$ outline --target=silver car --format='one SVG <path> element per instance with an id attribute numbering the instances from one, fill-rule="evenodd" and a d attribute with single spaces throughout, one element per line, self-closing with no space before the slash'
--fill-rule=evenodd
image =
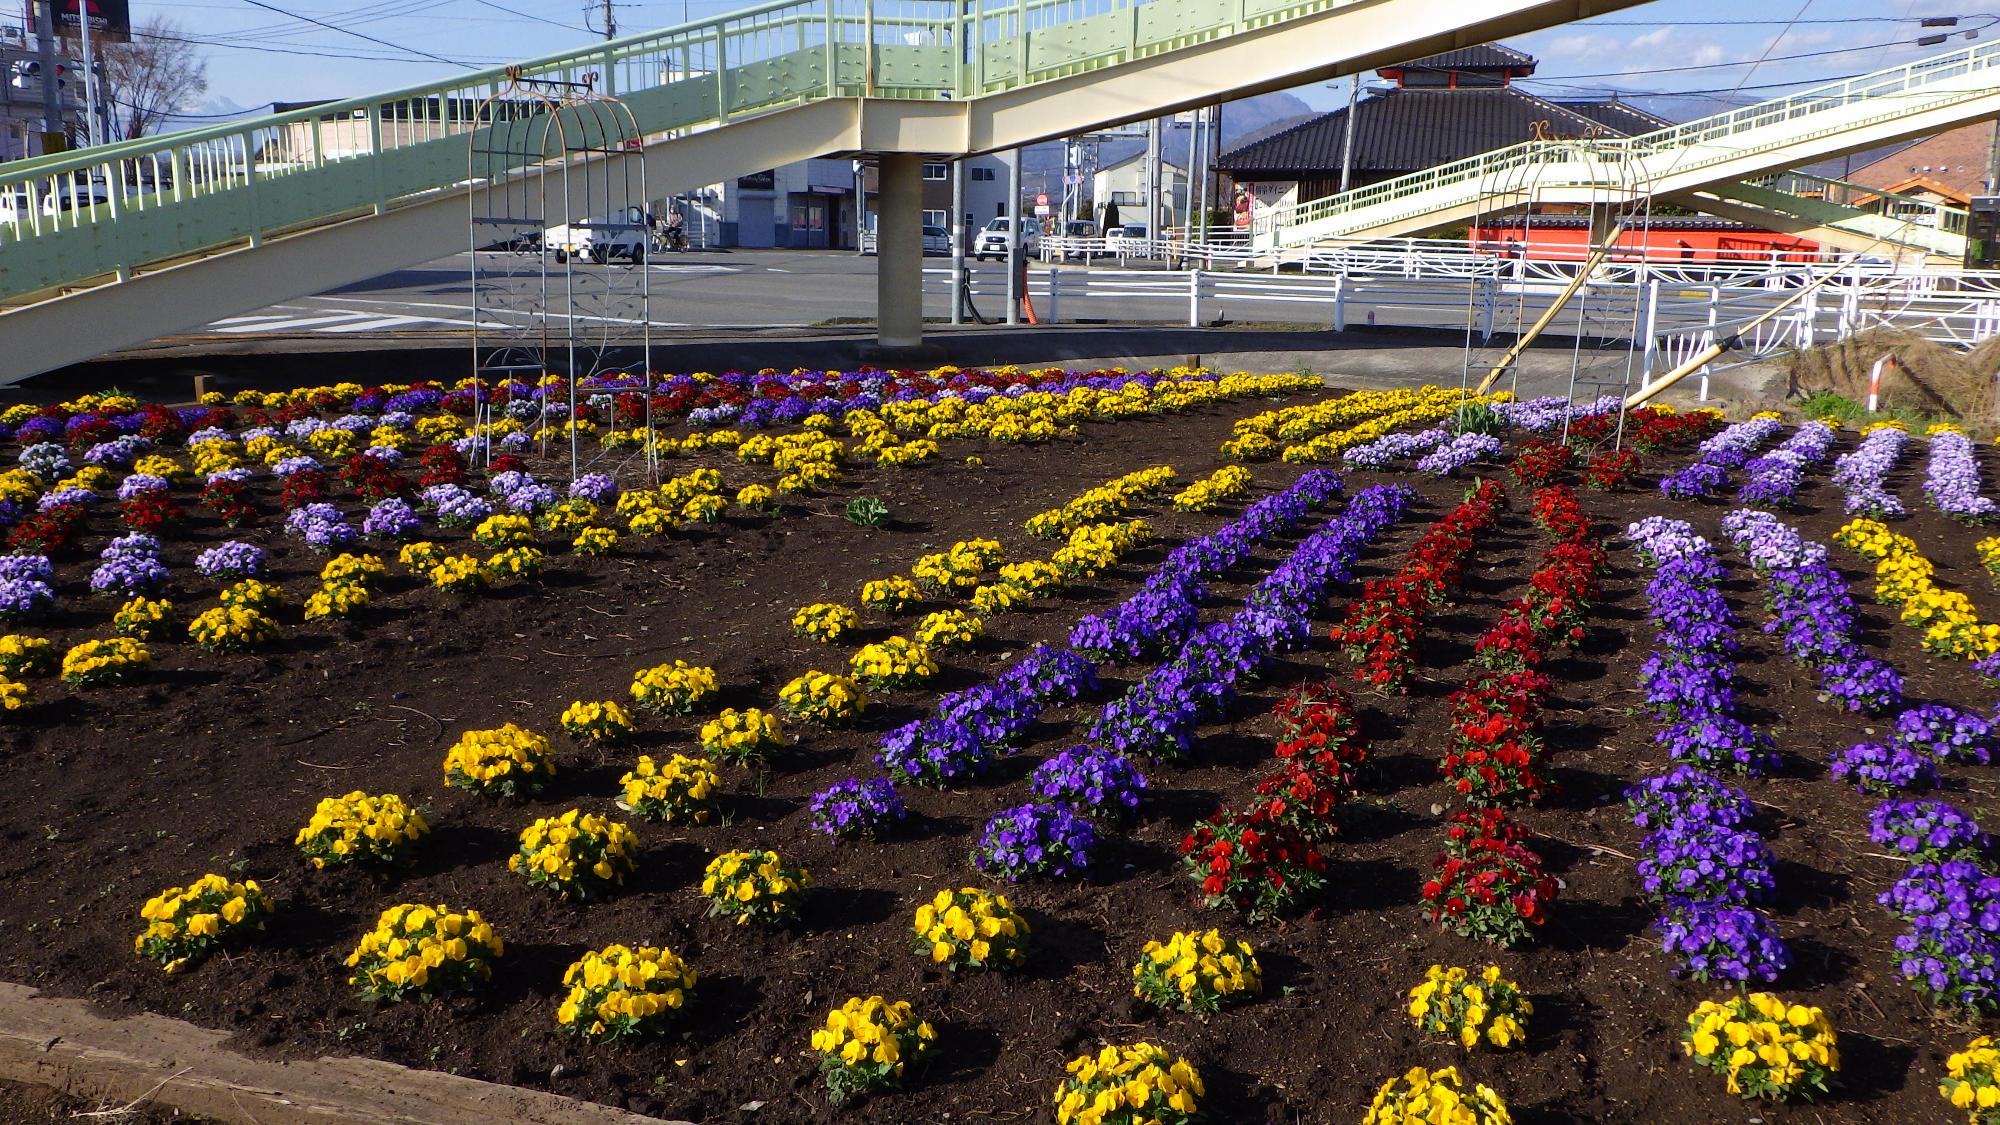
<path id="1" fill-rule="evenodd" d="M 979 234 L 974 247 L 974 259 L 982 261 L 990 257 L 1002 260 L 1007 258 L 1009 251 L 1009 219 L 1003 216 L 992 219 Z M 1041 228 L 1039 220 L 1027 217 L 1023 222 L 1021 233 L 1022 245 L 1025 253 L 1032 255 L 1038 253 Z"/>

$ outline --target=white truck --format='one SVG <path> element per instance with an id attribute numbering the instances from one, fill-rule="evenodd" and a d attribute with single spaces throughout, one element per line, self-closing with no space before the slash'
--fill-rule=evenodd
<path id="1" fill-rule="evenodd" d="M 653 219 L 645 207 L 632 206 L 617 214 L 597 217 L 547 228 L 543 235 L 543 247 L 560 263 L 567 263 L 571 257 L 602 264 L 616 258 L 623 258 L 634 264 L 642 264 L 647 256 Z"/>

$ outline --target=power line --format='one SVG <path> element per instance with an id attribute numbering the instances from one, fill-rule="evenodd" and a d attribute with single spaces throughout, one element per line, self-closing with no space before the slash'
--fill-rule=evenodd
<path id="1" fill-rule="evenodd" d="M 1837 48 L 1786 55 L 1714 63 L 1559 76 L 1548 78 L 1537 77 L 1520 81 L 1568 81 L 1580 79 L 1637 77 L 1651 75 L 1693 72 L 1758 66 L 1766 63 L 1798 61 L 1872 51 L 1900 45 L 1917 45 L 1917 40 L 1903 39 L 1843 48 Z M 1967 30 L 1982 31 L 2000 22 L 2000 17 L 1995 17 L 1992 22 Z M 1815 79 L 1810 81 L 1829 81 L 1826 79 Z"/>
<path id="2" fill-rule="evenodd" d="M 244 0 L 244 2 L 272 12 L 407 53 L 417 55 L 450 65 L 471 69 L 478 69 L 471 64 L 415 48 L 411 48 L 314 18 L 293 13 L 261 0 Z"/>
<path id="3" fill-rule="evenodd" d="M 215 38 L 178 36 L 145 31 L 135 27 L 132 33 L 134 37 L 204 47 L 289 56 L 318 57 L 360 61 L 431 65 L 427 59 L 393 55 L 363 54 L 330 50 L 312 49 L 309 45 L 275 46 L 235 42 Z M 510 62 L 510 58 L 492 57 L 491 62 Z M 453 63 L 454 66 L 465 67 L 466 63 Z"/>
<path id="4" fill-rule="evenodd" d="M 533 21 L 570 30 L 582 31 L 588 33 L 590 29 L 507 7 L 491 0 L 474 0 L 483 6 Z"/>

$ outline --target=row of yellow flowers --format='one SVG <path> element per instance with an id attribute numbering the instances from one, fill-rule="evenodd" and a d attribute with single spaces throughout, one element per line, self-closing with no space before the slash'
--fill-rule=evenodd
<path id="1" fill-rule="evenodd" d="M 1222 445 L 1223 454 L 1239 460 L 1265 460 L 1278 452 L 1282 442 L 1281 459 L 1289 463 L 1329 462 L 1348 448 L 1373 440 L 1399 427 L 1428 424 L 1448 416 L 1469 399 L 1462 390 L 1430 386 L 1414 389 L 1355 392 L 1338 398 L 1264 412 L 1234 423 L 1234 437 Z M 1489 403 L 1511 401 L 1511 393 L 1503 392 L 1468 400 Z"/>
<path id="2" fill-rule="evenodd" d="M 1937 569 L 1911 538 L 1895 532 L 1877 520 L 1862 518 L 1850 521 L 1835 533 L 1836 541 L 1875 563 L 1877 601 L 1898 607 L 1902 622 L 1923 630 L 1923 646 L 1936 654 L 1970 660 L 1985 658 L 2000 650 L 2000 624 L 1982 623 L 1966 595 L 1938 586 L 1933 579 Z"/>

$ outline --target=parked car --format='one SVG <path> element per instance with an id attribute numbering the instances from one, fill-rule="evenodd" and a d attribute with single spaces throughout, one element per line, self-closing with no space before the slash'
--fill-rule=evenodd
<path id="1" fill-rule="evenodd" d="M 921 227 L 921 249 L 923 254 L 928 255 L 940 254 L 947 255 L 951 253 L 951 236 L 949 231 L 941 226 L 926 224 Z M 861 239 L 861 251 L 865 254 L 875 254 L 878 249 L 878 236 L 875 228 L 870 227 L 863 231 Z"/>
<path id="2" fill-rule="evenodd" d="M 1005 261 L 1009 251 L 1009 218 L 1002 216 L 991 220 L 979 234 L 974 245 L 974 260 L 984 261 L 989 257 Z M 1032 255 L 1039 251 L 1039 240 L 1042 232 L 1040 222 L 1032 217 L 1022 220 L 1021 241 L 1025 252 Z"/>
<path id="3" fill-rule="evenodd" d="M 1097 239 L 1099 235 L 1098 227 L 1095 222 L 1086 220 L 1069 220 L 1062 225 L 1065 239 L 1072 243 L 1081 242 L 1086 244 Z M 1080 258 L 1086 261 L 1104 251 L 1100 248 L 1076 249 L 1064 249 L 1064 259 Z"/>
<path id="4" fill-rule="evenodd" d="M 1144 253 L 1147 248 L 1148 231 L 1144 224 L 1127 224 L 1112 228 L 1106 232 L 1106 248 L 1111 253 L 1123 255 Z"/>
<path id="5" fill-rule="evenodd" d="M 620 256 L 635 264 L 643 263 L 646 257 L 652 220 L 646 207 L 632 206 L 619 213 L 551 227 L 544 232 L 543 243 L 558 263 L 566 263 L 572 256 L 602 264 Z"/>
<path id="6" fill-rule="evenodd" d="M 0 191 L 0 223 L 15 224 L 26 223 L 36 209 L 45 218 L 109 202 L 109 192 L 102 181 L 78 182 L 72 181 L 64 184 L 61 191 L 42 190 L 39 209 L 32 205 L 29 187 L 18 184 L 5 191 Z"/>

